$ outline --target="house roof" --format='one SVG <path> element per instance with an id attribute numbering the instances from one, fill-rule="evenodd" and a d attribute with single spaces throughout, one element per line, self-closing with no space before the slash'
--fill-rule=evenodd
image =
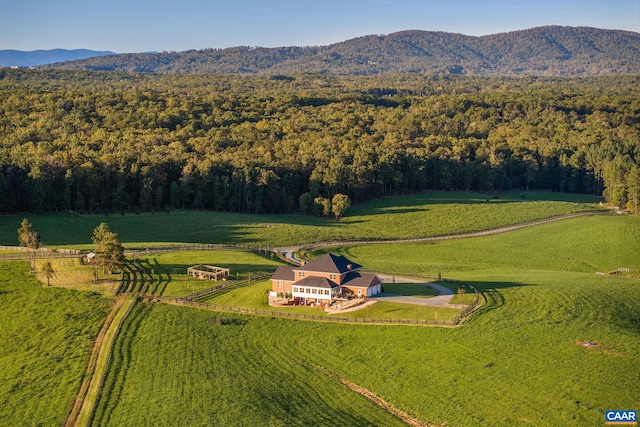
<path id="1" fill-rule="evenodd" d="M 339 287 L 337 284 L 327 279 L 328 278 L 313 276 L 309 276 L 294 283 L 293 286 L 309 287 L 318 288 L 322 288 L 331 289 Z"/>
<path id="2" fill-rule="evenodd" d="M 345 279 L 342 284 L 343 286 L 361 288 L 368 288 L 372 286 L 376 285 L 381 282 L 374 280 L 377 276 L 375 274 L 354 272 L 351 272 L 346 275 Z"/>
<path id="3" fill-rule="evenodd" d="M 331 254 L 326 254 L 300 267 L 295 268 L 295 270 L 300 271 L 317 272 L 336 273 L 341 274 L 360 269 L 362 266 L 349 260 L 343 256 L 339 256 Z"/>
<path id="4" fill-rule="evenodd" d="M 273 280 L 277 280 L 294 281 L 295 279 L 294 267 L 281 266 L 277 268 L 277 269 L 272 277 Z"/>

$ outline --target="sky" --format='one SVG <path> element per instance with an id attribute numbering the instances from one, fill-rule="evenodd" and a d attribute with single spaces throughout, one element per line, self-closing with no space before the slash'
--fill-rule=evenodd
<path id="1" fill-rule="evenodd" d="M 94 0 L 0 0 L 0 49 L 32 50 L 53 48 L 107 50 L 117 52 L 180 51 L 195 49 L 247 46 L 275 47 L 282 46 L 313 46 L 326 45 L 369 34 L 387 34 L 404 30 L 444 31 L 478 36 L 548 25 L 579 26 L 626 30 L 640 33 L 640 0 L 310 0 Z"/>

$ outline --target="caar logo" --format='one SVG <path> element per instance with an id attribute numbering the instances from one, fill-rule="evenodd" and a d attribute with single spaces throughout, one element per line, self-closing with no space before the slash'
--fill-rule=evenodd
<path id="1" fill-rule="evenodd" d="M 637 425 L 637 411 L 633 410 L 607 410 L 605 413 L 605 425 Z"/>

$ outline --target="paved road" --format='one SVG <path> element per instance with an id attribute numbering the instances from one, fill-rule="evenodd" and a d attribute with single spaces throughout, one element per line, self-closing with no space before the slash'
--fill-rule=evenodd
<path id="1" fill-rule="evenodd" d="M 387 276 L 379 275 L 379 276 L 383 281 L 383 283 L 420 283 L 438 290 L 438 296 L 427 298 L 414 297 L 383 293 L 374 296 L 372 299 L 377 300 L 427 306 L 453 308 L 465 308 L 466 305 L 448 303 L 455 294 L 448 288 L 441 285 L 420 280 L 400 277 Z"/>

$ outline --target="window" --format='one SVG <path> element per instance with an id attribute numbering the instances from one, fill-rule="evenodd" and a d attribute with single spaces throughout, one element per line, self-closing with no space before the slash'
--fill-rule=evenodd
<path id="1" fill-rule="evenodd" d="M 311 293 L 310 288 L 306 288 L 306 293 L 309 294 Z"/>
<path id="2" fill-rule="evenodd" d="M 330 278 L 331 280 L 335 280 L 336 279 L 336 275 L 334 274 L 330 274 Z"/>
<path id="3" fill-rule="evenodd" d="M 278 288 L 281 289 L 282 289 L 283 283 L 284 282 L 280 281 L 278 283 Z"/>
<path id="4" fill-rule="evenodd" d="M 330 291 L 329 290 L 325 290 L 324 293 L 326 295 L 330 295 Z"/>
<path id="5" fill-rule="evenodd" d="M 298 292 L 298 287 L 293 287 L 293 292 Z"/>
<path id="6" fill-rule="evenodd" d="M 305 276 L 305 272 L 299 272 L 299 276 L 300 278 L 304 278 Z"/>

